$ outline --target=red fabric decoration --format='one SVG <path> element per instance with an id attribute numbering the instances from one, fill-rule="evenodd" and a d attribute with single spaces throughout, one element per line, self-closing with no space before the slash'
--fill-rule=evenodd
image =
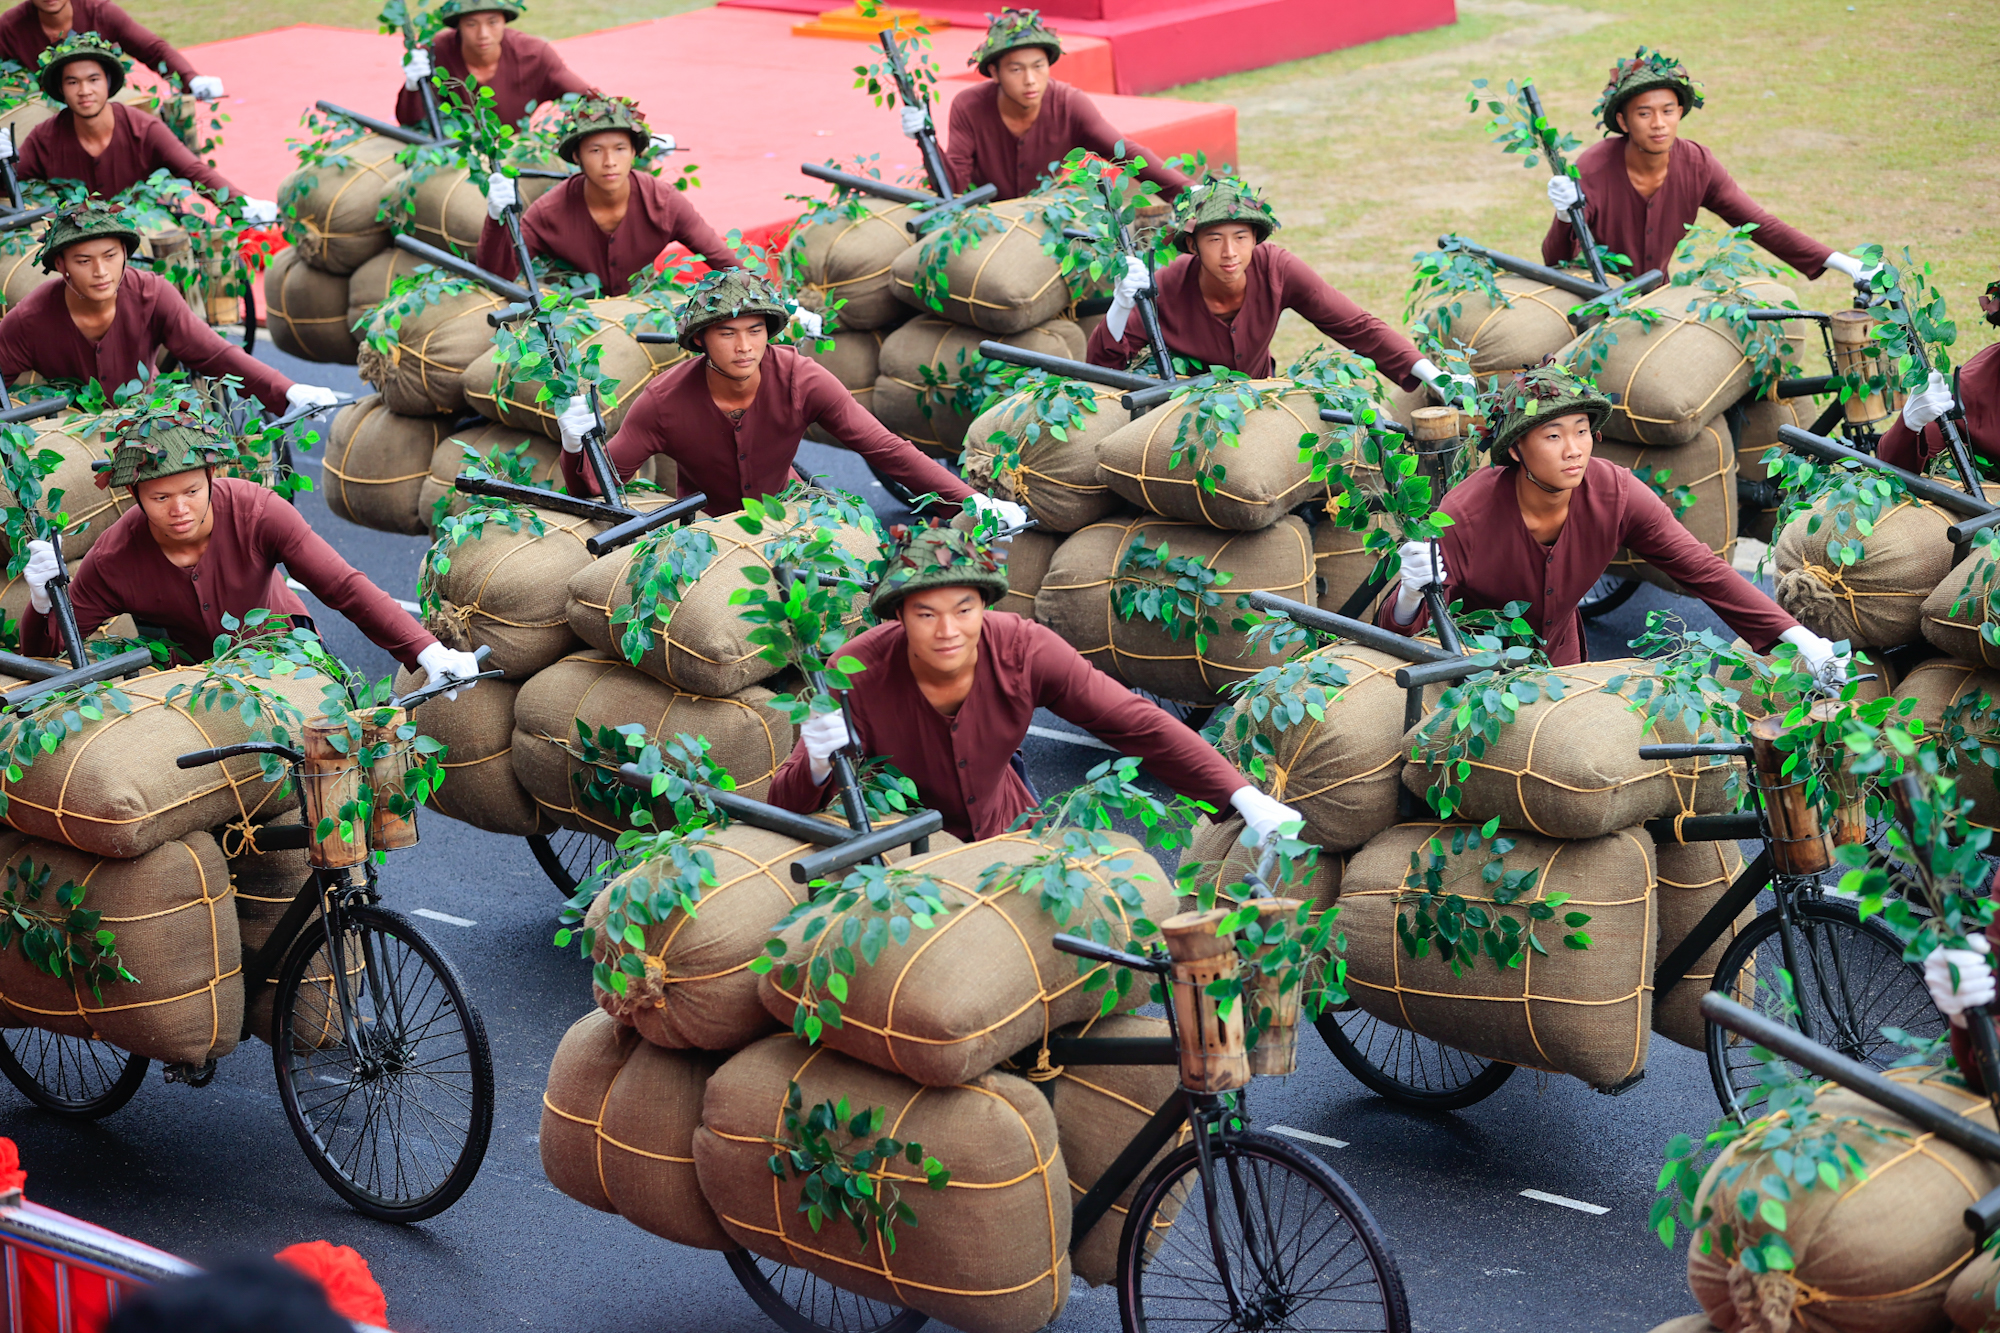
<path id="1" fill-rule="evenodd" d="M 20 1165 L 17 1145 L 10 1138 L 0 1137 L 0 1193 L 25 1188 L 26 1174 Z"/>
<path id="2" fill-rule="evenodd" d="M 334 1245 L 324 1240 L 293 1244 L 274 1257 L 317 1281 L 326 1292 L 329 1302 L 337 1314 L 351 1321 L 382 1327 L 387 1325 L 386 1298 L 382 1288 L 374 1278 L 364 1257 L 351 1247 Z"/>

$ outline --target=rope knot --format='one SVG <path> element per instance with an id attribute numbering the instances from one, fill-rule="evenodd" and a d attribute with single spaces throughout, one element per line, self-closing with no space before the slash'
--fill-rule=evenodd
<path id="1" fill-rule="evenodd" d="M 1050 1052 L 1044 1044 L 1038 1051 L 1035 1065 L 1024 1073 L 1024 1077 L 1035 1083 L 1042 1083 L 1054 1080 L 1064 1074 L 1064 1067 L 1052 1065 L 1050 1061 Z"/>

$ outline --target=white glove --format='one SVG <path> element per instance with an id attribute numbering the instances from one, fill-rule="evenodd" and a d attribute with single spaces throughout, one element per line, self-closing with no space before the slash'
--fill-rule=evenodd
<path id="1" fill-rule="evenodd" d="M 1921 433 L 1926 426 L 1946 415 L 1957 403 L 1949 383 L 1941 372 L 1933 370 L 1925 388 L 1907 399 L 1902 409 L 1902 421 L 1911 431 Z"/>
<path id="2" fill-rule="evenodd" d="M 1546 195 L 1551 205 L 1557 213 L 1565 213 L 1582 199 L 1581 193 L 1574 180 L 1566 175 L 1551 176 L 1547 184 Z"/>
<path id="3" fill-rule="evenodd" d="M 1448 578 L 1440 549 L 1433 555 L 1433 548 L 1429 542 L 1405 542 L 1399 549 L 1401 568 L 1394 618 L 1399 623 L 1406 624 L 1412 621 L 1421 602 L 1423 589 L 1434 583 L 1442 584 Z"/>
<path id="4" fill-rule="evenodd" d="M 974 494 L 971 498 L 980 516 L 995 518 L 1003 529 L 1017 528 L 1028 522 L 1029 516 L 1025 508 L 1017 503 L 980 494 Z"/>
<path id="5" fill-rule="evenodd" d="M 816 339 L 822 335 L 823 321 L 819 313 L 801 307 L 794 310 L 792 314 L 793 321 L 807 338 Z"/>
<path id="6" fill-rule="evenodd" d="M 1835 251 L 1829 255 L 1826 261 L 1826 267 L 1841 272 L 1847 276 L 1858 286 L 1869 283 L 1883 269 L 1881 264 L 1864 265 L 1863 261 L 1841 252 Z"/>
<path id="7" fill-rule="evenodd" d="M 1838 654 L 1832 642 L 1801 626 L 1796 626 L 1781 633 L 1781 640 L 1794 645 L 1798 650 L 1799 658 L 1813 675 L 1818 685 L 1826 691 L 1836 692 L 1846 683 L 1852 660 L 1848 655 Z"/>
<path id="8" fill-rule="evenodd" d="M 329 388 L 305 384 L 294 384 L 286 390 L 286 401 L 293 410 L 308 406 L 324 408 L 335 406 L 339 403 L 339 395 Z"/>
<path id="9" fill-rule="evenodd" d="M 834 754 L 853 742 L 842 711 L 812 716 L 800 729 L 800 740 L 806 746 L 811 774 L 816 785 L 825 783 L 831 771 L 831 759 Z"/>
<path id="10" fill-rule="evenodd" d="M 189 92 L 198 100 L 216 101 L 226 96 L 223 81 L 216 76 L 197 75 L 190 79 L 188 86 Z"/>
<path id="11" fill-rule="evenodd" d="M 914 140 L 927 127 L 928 119 L 924 108 L 905 105 L 899 108 L 901 130 L 904 136 Z"/>
<path id="12" fill-rule="evenodd" d="M 427 49 L 418 48 L 409 52 L 405 57 L 402 68 L 406 90 L 415 91 L 431 74 L 433 69 L 431 57 Z"/>
<path id="13" fill-rule="evenodd" d="M 518 188 L 515 179 L 499 174 L 489 176 L 486 193 L 486 212 L 493 221 L 500 221 L 508 210 L 518 204 Z"/>
<path id="14" fill-rule="evenodd" d="M 60 566 L 51 544 L 46 541 L 35 540 L 28 543 L 29 558 L 22 574 L 28 586 L 31 606 L 39 613 L 46 614 L 51 610 L 52 603 L 46 591 L 48 583 L 59 574 Z"/>
<path id="15" fill-rule="evenodd" d="M 672 153 L 678 146 L 675 136 L 668 134 L 652 134 L 650 144 L 650 152 L 664 154 Z"/>
<path id="16" fill-rule="evenodd" d="M 1477 391 L 1477 382 L 1473 376 L 1462 374 L 1448 374 L 1428 359 L 1420 357 L 1412 364 L 1411 373 L 1421 381 L 1433 388 L 1439 397 L 1449 402 L 1456 395 L 1466 391 Z"/>
<path id="17" fill-rule="evenodd" d="M 595 430 L 597 423 L 588 398 L 584 396 L 574 396 L 559 415 L 558 420 L 562 447 L 566 452 L 575 453 L 581 452 L 585 438 Z"/>
<path id="18" fill-rule="evenodd" d="M 1105 319 L 1107 331 L 1114 340 L 1123 338 L 1139 294 L 1150 286 L 1150 277 L 1145 266 L 1136 256 L 1125 256 L 1125 272 L 1117 278 L 1113 287 L 1112 302 Z"/>
<path id="19" fill-rule="evenodd" d="M 267 224 L 276 223 L 278 216 L 277 205 L 275 201 L 243 196 L 243 215 L 246 222 L 257 224 Z"/>
<path id="20" fill-rule="evenodd" d="M 440 643 L 433 643 L 418 653 L 418 666 L 426 672 L 427 684 L 438 684 L 448 679 L 466 682 L 461 688 L 469 690 L 478 683 L 474 679 L 482 670 L 480 662 L 473 653 L 452 649 Z M 461 689 L 452 689 L 443 696 L 448 700 L 456 700 Z"/>
<path id="21" fill-rule="evenodd" d="M 1927 988 L 1936 1007 L 1960 1026 L 1959 1017 L 1965 1010 L 1992 1003 L 1996 994 L 1993 968 L 1988 958 L 1990 943 L 1982 933 L 1969 936 L 1967 949 L 1936 948 L 1925 958 L 1924 975 Z M 1958 982 L 1954 989 L 1951 972 L 1954 967 L 1958 970 Z"/>
<path id="22" fill-rule="evenodd" d="M 1302 821 L 1301 813 L 1267 795 L 1255 787 L 1246 785 L 1231 794 L 1230 803 L 1243 818 L 1250 829 L 1256 833 L 1260 842 L 1267 839 L 1283 825 Z"/>

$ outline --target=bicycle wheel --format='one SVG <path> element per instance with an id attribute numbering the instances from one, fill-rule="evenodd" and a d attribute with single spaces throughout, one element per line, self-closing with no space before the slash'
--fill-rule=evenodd
<path id="1" fill-rule="evenodd" d="M 1317 1157 L 1261 1133 L 1249 1132 L 1215 1140 L 1213 1164 L 1216 1198 L 1204 1198 L 1194 1143 L 1179 1148 L 1149 1176 L 1134 1199 L 1121 1240 L 1118 1287 L 1122 1324 L 1127 1333 L 1299 1329 L 1394 1333 L 1411 1328 L 1407 1300 L 1398 1268 L 1376 1221 L 1349 1185 Z M 1225 1287 L 1217 1256 L 1226 1264 L 1230 1283 Z"/>
<path id="2" fill-rule="evenodd" d="M 1315 1023 L 1326 1044 L 1343 1066 L 1371 1091 L 1400 1104 L 1428 1110 L 1457 1110 L 1491 1097 L 1512 1075 L 1516 1066 L 1477 1057 L 1376 1018 L 1356 1005 L 1324 1015 Z"/>
<path id="3" fill-rule="evenodd" d="M 36 1028 L 12 1028 L 0 1033 L 0 1072 L 37 1106 L 55 1115 L 80 1120 L 95 1120 L 116 1112 L 129 1102 L 144 1081 L 148 1060 L 97 1040 L 60 1035 Z"/>
<path id="4" fill-rule="evenodd" d="M 551 882 L 566 898 L 572 896 L 587 875 L 607 858 L 611 846 L 593 834 L 571 830 L 560 830 L 551 834 L 529 835 L 526 840 L 535 859 Z"/>
<path id="5" fill-rule="evenodd" d="M 1641 585 L 1639 580 L 1607 574 L 1600 577 L 1578 604 L 1578 612 L 1587 620 L 1615 611 L 1631 599 Z"/>
<path id="6" fill-rule="evenodd" d="M 804 1270 L 779 1263 L 737 1248 L 724 1256 L 733 1274 L 758 1307 L 786 1333 L 910 1333 L 927 1322 L 927 1316 L 913 1310 L 885 1304 L 836 1287 Z"/>
<path id="7" fill-rule="evenodd" d="M 1901 941 L 1877 918 L 1862 922 L 1854 905 L 1838 900 L 1802 899 L 1793 904 L 1795 992 L 1814 1040 L 1872 1067 L 1886 1067 L 1905 1052 L 1880 1032 L 1887 1025 L 1927 1038 L 1943 1032 L 1945 1020 L 1930 1001 L 1919 968 L 1904 961 Z M 1785 965 L 1776 909 L 1761 914 L 1734 940 L 1720 962 L 1712 988 L 1772 1019 L 1800 1029 L 1799 1017 L 1788 1010 L 1775 979 Z M 1739 1117 L 1753 1115 L 1759 1102 L 1761 1062 L 1752 1056 L 1755 1043 L 1709 1023 L 1706 1034 L 1708 1064 L 1722 1110 Z"/>
<path id="8" fill-rule="evenodd" d="M 358 1211 L 381 1220 L 410 1223 L 440 1214 L 462 1195 L 481 1166 L 493 1118 L 494 1074 L 485 1028 L 450 963 L 400 913 L 366 906 L 341 909 L 342 927 L 330 941 L 317 924 L 302 935 L 287 957 L 274 1000 L 273 1055 L 283 1106 L 298 1140 L 321 1177 Z"/>

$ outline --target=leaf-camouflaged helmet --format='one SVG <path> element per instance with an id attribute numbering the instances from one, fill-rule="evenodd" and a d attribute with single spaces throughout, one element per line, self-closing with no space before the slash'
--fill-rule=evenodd
<path id="1" fill-rule="evenodd" d="M 92 198 L 61 211 L 47 233 L 37 257 L 38 266 L 45 272 L 53 272 L 62 253 L 75 243 L 102 237 L 114 237 L 122 240 L 128 261 L 140 244 L 140 234 L 137 226 L 120 204 Z"/>
<path id="2" fill-rule="evenodd" d="M 133 486 L 146 481 L 210 467 L 232 447 L 214 436 L 204 420 L 185 405 L 177 405 L 170 409 L 146 409 L 113 423 L 110 431 L 118 441 L 108 463 L 94 464 L 95 482 L 100 488 Z"/>
<path id="3" fill-rule="evenodd" d="M 1601 432 L 1612 412 L 1612 402 L 1591 383 L 1563 366 L 1547 363 L 1500 379 L 1482 403 L 1486 425 L 1483 443 L 1495 467 L 1512 463 L 1509 451 L 1526 432 L 1554 418 L 1580 413 L 1587 415 L 1593 432 Z"/>
<path id="4" fill-rule="evenodd" d="M 991 66 L 1008 51 L 1026 46 L 1039 46 L 1044 50 L 1051 66 L 1061 58 L 1062 49 L 1060 37 L 1045 25 L 1038 10 L 1022 8 L 1003 8 L 998 16 L 989 15 L 989 28 L 984 40 L 968 59 L 968 65 L 975 66 L 981 75 L 991 77 Z"/>
<path id="5" fill-rule="evenodd" d="M 703 355 L 705 350 L 700 340 L 701 333 L 715 324 L 752 314 L 762 314 L 766 320 L 771 337 L 781 334 L 790 320 L 791 312 L 779 290 L 769 281 L 740 268 L 709 272 L 696 284 L 678 312 L 680 346 L 696 355 Z"/>
<path id="6" fill-rule="evenodd" d="M 941 524 L 911 528 L 900 525 L 891 527 L 889 535 L 898 545 L 871 597 L 871 610 L 882 620 L 894 619 L 904 598 L 913 593 L 952 587 L 973 587 L 989 607 L 1006 595 L 1009 586 L 1005 569 L 991 548 L 965 532 Z"/>
<path id="7" fill-rule="evenodd" d="M 62 71 L 66 65 L 80 59 L 94 60 L 105 69 L 110 96 L 115 96 L 125 84 L 128 63 L 120 47 L 95 32 L 71 32 L 42 53 L 37 68 L 37 82 L 44 95 L 51 101 L 61 103 Z"/>
<path id="8" fill-rule="evenodd" d="M 483 12 L 493 12 L 501 14 L 507 23 L 512 23 L 526 12 L 527 5 L 519 0 L 445 0 L 437 12 L 439 22 L 456 30 L 461 19 L 472 14 Z"/>
<path id="9" fill-rule="evenodd" d="M 563 135 L 558 148 L 559 158 L 576 165 L 582 141 L 597 132 L 624 131 L 632 142 L 635 158 L 644 156 L 651 149 L 651 132 L 636 102 L 630 99 L 601 97 L 586 95 L 576 102 L 563 121 Z"/>
<path id="10" fill-rule="evenodd" d="M 1234 176 L 1220 176 L 1206 179 L 1186 189 L 1175 203 L 1172 222 L 1175 244 L 1184 253 L 1194 253 L 1196 233 L 1203 227 L 1228 222 L 1241 222 L 1251 227 L 1258 245 L 1264 243 L 1281 225 L 1270 207 L 1245 180 Z"/>
<path id="11" fill-rule="evenodd" d="M 1671 57 L 1641 46 L 1632 57 L 1621 59 L 1614 65 L 1595 111 L 1607 135 L 1623 134 L 1617 119 L 1627 101 L 1640 93 L 1661 88 L 1670 88 L 1675 91 L 1684 113 L 1703 107 L 1704 100 L 1684 65 Z"/>

